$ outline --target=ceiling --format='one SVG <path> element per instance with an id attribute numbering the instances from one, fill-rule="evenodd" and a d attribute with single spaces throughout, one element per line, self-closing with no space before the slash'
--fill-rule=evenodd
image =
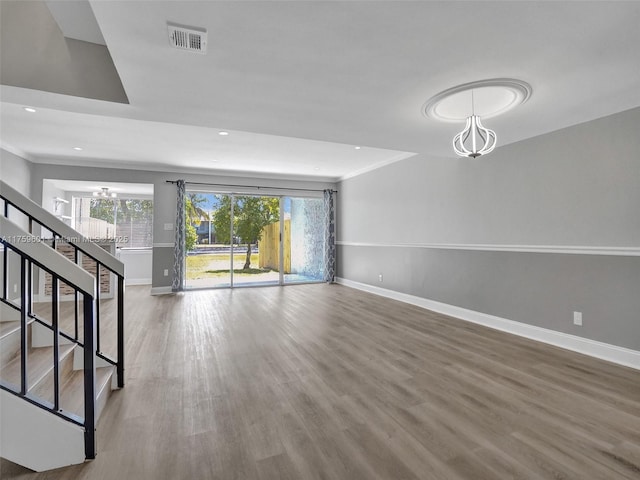
<path id="1" fill-rule="evenodd" d="M 499 146 L 640 106 L 640 2 L 586 2 L 314 1 L 297 2 L 245 1 L 81 1 L 77 2 L 46 2 L 66 37 L 106 44 L 129 103 L 99 100 L 12 85 L 0 88 L 2 147 L 36 162 L 294 178 L 304 177 L 336 180 L 419 153 L 452 158 L 451 138 L 463 125 L 439 122 L 421 113 L 427 99 L 455 85 L 492 78 L 517 78 L 530 84 L 534 92 L 526 103 L 484 124 L 497 132 Z M 206 55 L 178 50 L 168 46 L 167 21 L 207 29 L 209 50 Z M 37 113 L 25 113 L 23 106 L 33 106 Z"/>
<path id="2" fill-rule="evenodd" d="M 99 192 L 104 188 L 108 188 L 110 192 L 113 192 L 120 196 L 126 195 L 141 196 L 152 198 L 154 190 L 153 184 L 128 183 L 116 182 L 96 182 L 80 181 L 57 179 L 43 179 L 47 184 L 57 189 L 67 192 L 71 192 L 77 194 L 82 193 L 92 197 L 94 192 Z"/>

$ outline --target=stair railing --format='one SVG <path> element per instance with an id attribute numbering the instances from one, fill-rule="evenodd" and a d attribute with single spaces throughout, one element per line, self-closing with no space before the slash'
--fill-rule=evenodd
<path id="1" fill-rule="evenodd" d="M 51 233 L 50 246 L 56 249 L 59 242 L 64 242 L 72 247 L 74 256 L 73 261 L 83 269 L 83 262 L 81 257 L 85 257 L 95 264 L 98 286 L 95 297 L 96 331 L 96 355 L 108 363 L 116 367 L 117 386 L 122 389 L 125 384 L 124 367 L 124 264 L 97 244 L 84 237 L 60 219 L 20 193 L 4 182 L 0 180 L 0 197 L 4 202 L 3 214 L 5 218 L 9 216 L 10 207 L 22 213 L 27 218 L 29 234 L 34 234 L 34 228 L 40 227 Z M 115 276 L 117 309 L 116 313 L 117 345 L 116 359 L 101 351 L 100 281 L 102 269 Z M 75 322 L 75 340 L 78 340 L 79 313 L 76 307 Z M 3 294 L 6 299 L 8 285 L 5 284 Z M 6 279 L 6 249 L 5 251 L 4 274 Z M 74 292 L 75 302 L 78 306 L 78 293 Z"/>
<path id="2" fill-rule="evenodd" d="M 96 330 L 95 309 L 97 287 L 95 278 L 62 255 L 39 242 L 36 236 L 28 234 L 4 217 L 0 216 L 0 241 L 4 257 L 4 276 L 2 293 L 0 301 L 8 307 L 19 311 L 20 325 L 20 379 L 17 385 L 0 379 L 0 388 L 13 394 L 68 421 L 72 422 L 84 428 L 85 458 L 95 459 L 96 451 L 95 424 L 96 420 L 95 339 Z M 33 320 L 51 331 L 53 338 L 53 402 L 49 402 L 31 393 L 28 374 L 29 351 L 28 340 L 28 326 Z M 84 418 L 64 410 L 61 405 L 60 365 L 59 358 L 61 337 L 83 348 Z M 82 306 L 83 337 L 82 341 L 73 338 L 60 330 L 59 321 L 59 296 L 58 285 L 61 281 L 67 284 L 82 298 Z M 32 312 L 33 301 L 31 285 L 34 266 L 51 275 L 53 284 L 52 297 L 52 317 L 50 325 Z M 19 300 L 18 305 L 7 297 L 9 251 L 19 258 Z"/>

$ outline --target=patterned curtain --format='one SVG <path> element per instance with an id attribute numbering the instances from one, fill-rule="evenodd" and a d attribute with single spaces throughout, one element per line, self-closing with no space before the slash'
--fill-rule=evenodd
<path id="1" fill-rule="evenodd" d="M 336 262 L 335 213 L 335 191 L 328 189 L 324 191 L 325 238 L 324 273 L 324 281 L 331 284 L 335 279 Z"/>
<path id="2" fill-rule="evenodd" d="M 177 292 L 182 291 L 184 287 L 185 253 L 185 180 L 177 180 L 177 211 L 175 225 L 174 263 L 173 270 L 173 276 L 172 291 Z"/>

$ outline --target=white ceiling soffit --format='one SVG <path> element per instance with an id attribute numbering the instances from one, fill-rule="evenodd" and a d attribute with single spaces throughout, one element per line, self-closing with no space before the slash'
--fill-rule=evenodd
<path id="1" fill-rule="evenodd" d="M 46 1 L 45 3 L 53 16 L 65 37 L 102 45 L 106 44 L 89 2 L 84 0 L 74 0 L 72 1 Z"/>
<path id="2" fill-rule="evenodd" d="M 640 28 L 640 2 L 459 2 L 441 1 L 419 2 L 282 2 L 92 1 L 91 5 L 131 105 L 123 105 L 2 86 L 2 142 L 43 161 L 98 163 L 108 161 L 115 165 L 154 165 L 174 169 L 189 168 L 269 174 L 321 175 L 335 178 L 385 163 L 412 151 L 452 159 L 451 138 L 463 125 L 426 118 L 421 109 L 429 98 L 453 86 L 489 78 L 517 78 L 529 83 L 534 93 L 526 103 L 484 123 L 497 132 L 500 146 L 640 106 Z M 208 54 L 198 55 L 170 48 L 167 39 L 167 22 L 201 27 L 208 32 Z M 29 105 L 50 110 L 40 119 L 37 113 L 26 119 L 16 107 Z M 216 129 L 229 130 L 232 147 L 219 141 Z M 67 152 L 81 138 L 85 148 L 77 158 Z"/>
<path id="3" fill-rule="evenodd" d="M 266 174 L 271 177 L 315 177 L 319 180 L 334 180 L 352 172 L 407 158 L 413 153 L 363 147 L 359 149 L 349 145 L 228 130 L 226 136 L 219 135 L 220 129 L 197 127 L 161 122 L 152 122 L 58 111 L 38 108 L 35 113 L 26 112 L 21 105 L 4 103 L 0 114 L 3 140 L 10 137 L 13 144 L 30 146 L 25 150 L 32 161 L 57 164 L 106 166 L 104 159 L 109 159 L 108 165 L 120 168 L 133 168 L 175 172 L 186 171 L 201 172 L 212 170 L 242 174 Z M 79 152 L 74 147 L 83 148 Z"/>
<path id="4" fill-rule="evenodd" d="M 147 196 L 152 197 L 154 190 L 154 185 L 150 184 L 111 182 L 89 181 L 80 181 L 53 179 L 44 179 L 48 184 L 58 189 L 66 192 L 85 193 L 89 196 L 92 196 L 93 192 L 99 191 L 103 188 L 108 188 L 110 192 L 114 192 L 121 197 L 125 195 Z"/>

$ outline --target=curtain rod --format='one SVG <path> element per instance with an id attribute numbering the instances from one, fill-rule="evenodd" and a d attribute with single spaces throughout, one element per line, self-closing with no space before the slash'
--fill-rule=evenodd
<path id="1" fill-rule="evenodd" d="M 278 187 L 262 186 L 248 185 L 226 184 L 209 183 L 201 182 L 191 182 L 185 181 L 185 185 L 217 186 L 222 187 L 234 187 L 245 188 L 266 189 L 292 191 L 322 192 L 325 190 L 323 189 L 310 189 L 300 188 Z M 166 183 L 176 184 L 179 181 L 175 180 L 166 180 Z M 331 189 L 331 193 L 338 193 L 338 191 Z"/>

